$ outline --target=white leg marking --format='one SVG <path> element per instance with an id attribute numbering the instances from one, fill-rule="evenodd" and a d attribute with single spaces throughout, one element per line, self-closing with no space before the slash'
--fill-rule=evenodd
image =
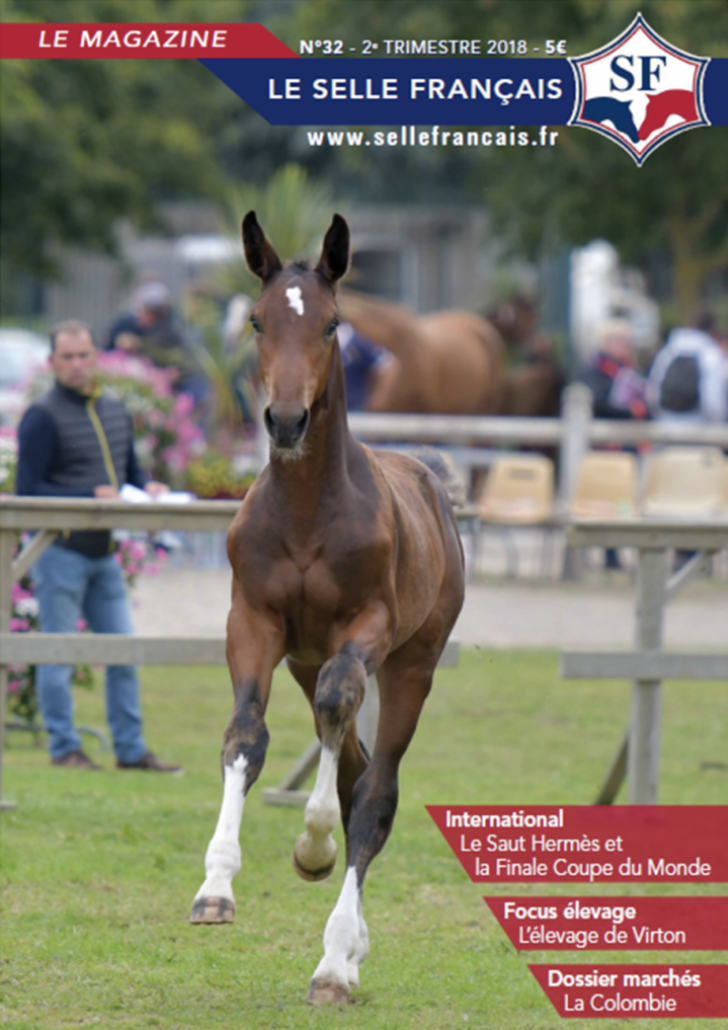
<path id="1" fill-rule="evenodd" d="M 286 289 L 286 294 L 289 306 L 301 317 L 304 313 L 304 307 L 301 290 L 297 285 Z"/>
<path id="2" fill-rule="evenodd" d="M 365 924 L 361 915 L 361 893 L 358 888 L 355 868 L 351 865 L 347 870 L 341 892 L 327 923 L 323 938 L 324 948 L 324 955 L 313 976 L 313 982 L 323 984 L 358 985 L 358 965 L 366 956 L 368 949 L 368 936 Z"/>
<path id="3" fill-rule="evenodd" d="M 313 872 L 326 868 L 336 860 L 337 846 L 331 835 L 340 820 L 340 805 L 337 791 L 338 757 L 330 748 L 322 748 L 315 787 L 305 809 L 305 822 L 306 830 L 297 840 L 295 850 L 297 860 L 304 869 Z"/>
<path id="4" fill-rule="evenodd" d="M 246 759 L 240 754 L 231 766 L 224 766 L 224 786 L 222 806 L 215 832 L 208 847 L 205 860 L 205 865 L 207 876 L 195 899 L 224 897 L 234 902 L 232 887 L 232 880 L 241 868 L 241 854 L 239 842 L 239 835 L 245 797 L 243 793 L 245 782 Z"/>
<path id="5" fill-rule="evenodd" d="M 362 902 L 362 894 L 359 890 L 357 904 L 358 928 L 358 935 L 354 953 L 347 963 L 347 978 L 350 987 L 359 987 L 359 965 L 366 959 L 369 949 L 369 942 L 368 929 L 363 917 Z"/>

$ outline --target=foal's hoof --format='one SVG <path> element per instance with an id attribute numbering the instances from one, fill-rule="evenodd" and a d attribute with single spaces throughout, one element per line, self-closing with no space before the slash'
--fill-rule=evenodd
<path id="1" fill-rule="evenodd" d="M 311 1005 L 316 1006 L 332 1004 L 337 1005 L 346 1005 L 349 1001 L 349 994 L 348 987 L 344 984 L 331 981 L 322 981 L 313 979 L 310 984 L 307 996 L 307 1002 Z"/>
<path id="2" fill-rule="evenodd" d="M 190 918 L 190 922 L 194 924 L 211 924 L 230 923 L 234 922 L 235 912 L 235 903 L 229 899 L 221 897 L 218 898 L 200 898 L 195 900 Z"/>
<path id="3" fill-rule="evenodd" d="M 336 863 L 336 852 L 332 862 L 328 865 L 317 870 L 309 870 L 304 868 L 299 862 L 295 850 L 293 851 L 293 866 L 298 876 L 307 881 L 311 882 L 315 882 L 327 879 L 334 870 Z"/>
<path id="4" fill-rule="evenodd" d="M 335 867 L 338 850 L 338 846 L 335 840 L 330 836 L 318 841 L 313 840 L 307 830 L 300 835 L 295 844 L 293 855 L 293 865 L 298 875 L 306 881 L 318 881 L 328 878 Z"/>

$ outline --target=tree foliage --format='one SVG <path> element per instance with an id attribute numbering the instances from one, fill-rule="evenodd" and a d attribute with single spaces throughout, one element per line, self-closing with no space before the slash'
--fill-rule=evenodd
<path id="1" fill-rule="evenodd" d="M 670 140 L 640 168 L 610 141 L 584 129 L 561 129 L 556 148 L 317 148 L 308 146 L 305 127 L 270 127 L 195 60 L 10 61 L 0 63 L 2 134 L 2 246 L 5 265 L 45 273 L 60 242 L 107 249 L 113 247 L 113 224 L 122 216 L 149 227 L 158 200 L 205 196 L 223 199 L 229 180 L 263 186 L 288 162 L 297 162 L 346 200 L 409 203 L 484 202 L 499 230 L 520 253 L 534 254 L 547 238 L 578 244 L 601 234 L 616 244 L 627 261 L 643 262 L 659 247 L 671 255 L 680 305 L 686 311 L 712 273 L 728 268 L 728 128 L 697 129 Z M 2 19 L 65 22 L 261 20 L 295 50 L 300 39 L 339 37 L 348 45 L 394 38 L 527 39 L 532 46 L 547 39 L 566 39 L 570 55 L 588 52 L 621 32 L 636 12 L 634 0 L 298 0 L 133 0 L 0 0 Z M 723 0 L 643 0 L 641 10 L 655 29 L 677 45 L 695 53 L 728 57 L 728 4 Z"/>
<path id="2" fill-rule="evenodd" d="M 711 273 L 728 270 L 728 128 L 691 131 L 669 141 L 639 169 L 625 152 L 603 137 L 582 128 L 561 129 L 557 147 L 460 152 L 412 149 L 375 156 L 379 169 L 372 169 L 371 152 L 353 151 L 349 160 L 360 162 L 356 173 L 349 167 L 349 185 L 357 186 L 357 172 L 366 191 L 370 175 L 380 182 L 383 168 L 399 171 L 398 181 L 422 192 L 442 178 L 463 197 L 485 201 L 498 229 L 520 253 L 535 254 L 548 236 L 579 245 L 599 235 L 615 243 L 626 260 L 642 263 L 657 248 L 667 249 L 672 261 L 678 305 L 685 318 Z M 567 39 L 568 54 L 586 53 L 621 33 L 637 11 L 632 0 L 449 0 L 407 0 L 341 4 L 334 0 L 301 0 L 295 24 L 276 26 L 290 46 L 296 39 L 335 34 L 351 46 L 363 39 L 528 39 L 530 44 L 543 46 L 544 39 Z M 640 8 L 651 26 L 673 43 L 693 53 L 728 57 L 728 5 L 722 0 L 643 0 Z"/>
<path id="3" fill-rule="evenodd" d="M 124 216 L 143 226 L 153 224 L 156 200 L 218 195 L 222 180 L 216 158 L 216 141 L 232 108 L 240 103 L 195 60 L 4 60 L 1 65 L 2 205 L 1 238 L 4 260 L 12 268 L 42 273 L 52 269 L 55 245 L 65 242 L 105 250 L 113 249 L 113 224 Z M 245 14 L 244 0 L 177 0 L 174 6 L 161 0 L 135 0 L 134 5 L 122 0 L 5 0 L 1 8 L 4 21 L 97 22 L 234 20 Z"/>

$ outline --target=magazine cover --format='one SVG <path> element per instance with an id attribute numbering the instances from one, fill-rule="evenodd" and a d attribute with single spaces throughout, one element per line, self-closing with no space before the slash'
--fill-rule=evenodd
<path id="1" fill-rule="evenodd" d="M 68 1027 L 395 1030 L 552 1030 L 559 1026 L 700 1029 L 728 1025 L 728 12 L 724 0 L 58 0 L 0 0 L 0 1015 L 9 1030 Z"/>

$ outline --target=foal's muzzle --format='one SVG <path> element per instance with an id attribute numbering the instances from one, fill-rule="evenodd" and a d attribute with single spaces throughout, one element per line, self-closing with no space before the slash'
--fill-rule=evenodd
<path id="1" fill-rule="evenodd" d="M 271 408 L 267 407 L 264 413 L 264 421 L 266 429 L 275 446 L 281 450 L 294 450 L 302 441 L 308 428 L 310 420 L 310 410 L 303 408 L 291 415 L 284 415 L 273 412 Z"/>

